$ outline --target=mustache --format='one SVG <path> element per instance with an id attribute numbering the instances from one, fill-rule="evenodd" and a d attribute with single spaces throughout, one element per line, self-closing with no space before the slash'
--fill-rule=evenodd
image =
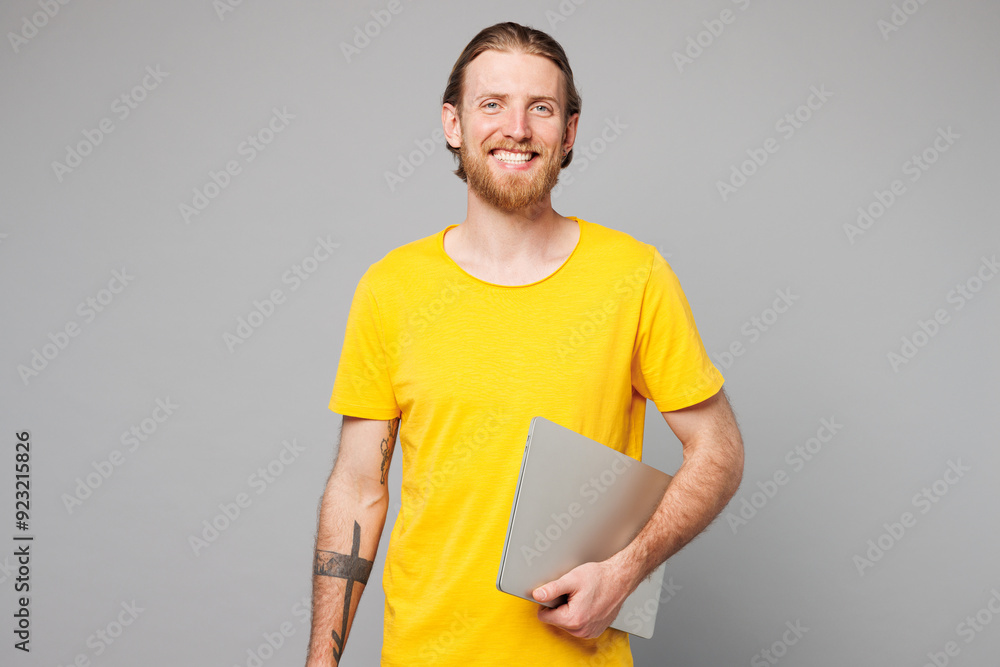
<path id="1" fill-rule="evenodd" d="M 542 147 L 536 146 L 529 144 L 496 144 L 486 148 L 487 153 L 491 152 L 494 150 L 505 150 L 515 152 L 535 153 L 539 154 L 543 153 Z"/>

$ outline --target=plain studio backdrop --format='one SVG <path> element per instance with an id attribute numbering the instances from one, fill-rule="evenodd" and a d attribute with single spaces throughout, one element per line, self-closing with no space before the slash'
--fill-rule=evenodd
<path id="1" fill-rule="evenodd" d="M 299 665 L 305 656 L 316 506 L 334 457 L 339 417 L 327 410 L 351 297 L 363 270 L 391 249 L 463 220 L 466 195 L 440 133 L 440 99 L 450 68 L 466 43 L 483 27 L 510 19 L 548 31 L 567 49 L 584 99 L 577 150 L 553 197 L 556 210 L 629 233 L 659 248 L 682 281 L 708 351 L 724 375 L 746 439 L 747 461 L 744 485 L 712 528 L 668 562 L 656 636 L 632 641 L 636 665 L 988 665 L 1000 654 L 1000 571 L 997 566 L 1000 279 L 997 216 L 999 5 L 985 1 L 709 2 L 286 2 L 207 0 L 176 2 L 17 0 L 3 3 L 0 241 L 2 512 L 0 593 L 5 665 Z M 400 498 L 399 456 L 390 470 L 392 499 L 382 544 L 348 643 L 344 665 L 377 664 L 381 639 L 383 557 Z M 649 409 L 645 460 L 673 474 L 681 463 L 679 445 L 654 409 Z M 30 432 L 30 510 L 24 531 L 15 524 L 15 434 Z M 19 597 L 30 596 L 30 655 L 14 649 Z M 19 593 L 15 536 L 32 535 L 27 593 Z"/>

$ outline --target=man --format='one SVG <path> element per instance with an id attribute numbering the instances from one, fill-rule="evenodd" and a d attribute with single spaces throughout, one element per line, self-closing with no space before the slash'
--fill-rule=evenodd
<path id="1" fill-rule="evenodd" d="M 468 183 L 467 219 L 434 235 L 399 247 L 367 270 L 355 293 L 329 408 L 345 416 L 337 458 L 321 503 L 314 572 L 314 603 L 309 665 L 337 665 L 377 550 L 388 507 L 387 474 L 398 432 L 403 453 L 402 504 L 387 554 L 383 583 L 386 595 L 382 665 L 497 665 L 514 663 L 557 665 L 632 665 L 627 634 L 609 628 L 625 598 L 656 567 L 705 528 L 734 494 L 742 475 L 743 453 L 739 432 L 722 388 L 723 378 L 707 357 L 677 279 L 656 249 L 621 232 L 554 212 L 549 195 L 561 169 L 571 162 L 581 103 L 564 50 L 547 34 L 507 22 L 486 29 L 473 39 L 456 63 L 444 96 L 442 120 L 449 148 L 460 157 L 456 174 Z M 529 418 L 538 414 L 640 459 L 646 401 L 651 398 L 683 445 L 684 461 L 649 524 L 629 546 L 605 562 L 584 564 L 533 592 L 539 602 L 567 595 L 567 603 L 552 609 L 496 591 L 495 582 Z"/>

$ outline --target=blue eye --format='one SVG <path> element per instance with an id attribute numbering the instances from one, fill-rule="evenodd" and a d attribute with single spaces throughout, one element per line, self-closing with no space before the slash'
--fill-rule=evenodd
<path id="1" fill-rule="evenodd" d="M 492 108 L 491 107 L 490 105 L 494 105 L 494 107 L 498 107 L 498 103 L 494 102 L 489 102 L 484 105 L 484 106 L 488 108 Z"/>

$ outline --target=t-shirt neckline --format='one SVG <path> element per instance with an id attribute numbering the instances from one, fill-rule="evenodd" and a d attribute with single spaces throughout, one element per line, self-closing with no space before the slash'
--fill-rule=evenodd
<path id="1" fill-rule="evenodd" d="M 577 222 L 579 229 L 579 234 L 577 242 L 570 254 L 552 273 L 533 282 L 520 285 L 504 285 L 491 282 L 474 276 L 461 267 L 444 249 L 444 238 L 448 231 L 458 226 L 459 223 L 449 225 L 440 232 L 436 241 L 437 248 L 444 259 L 466 278 L 491 287 L 511 289 L 527 288 L 553 279 L 557 274 L 561 273 L 577 253 L 583 242 L 586 224 L 575 216 L 565 216 Z"/>

